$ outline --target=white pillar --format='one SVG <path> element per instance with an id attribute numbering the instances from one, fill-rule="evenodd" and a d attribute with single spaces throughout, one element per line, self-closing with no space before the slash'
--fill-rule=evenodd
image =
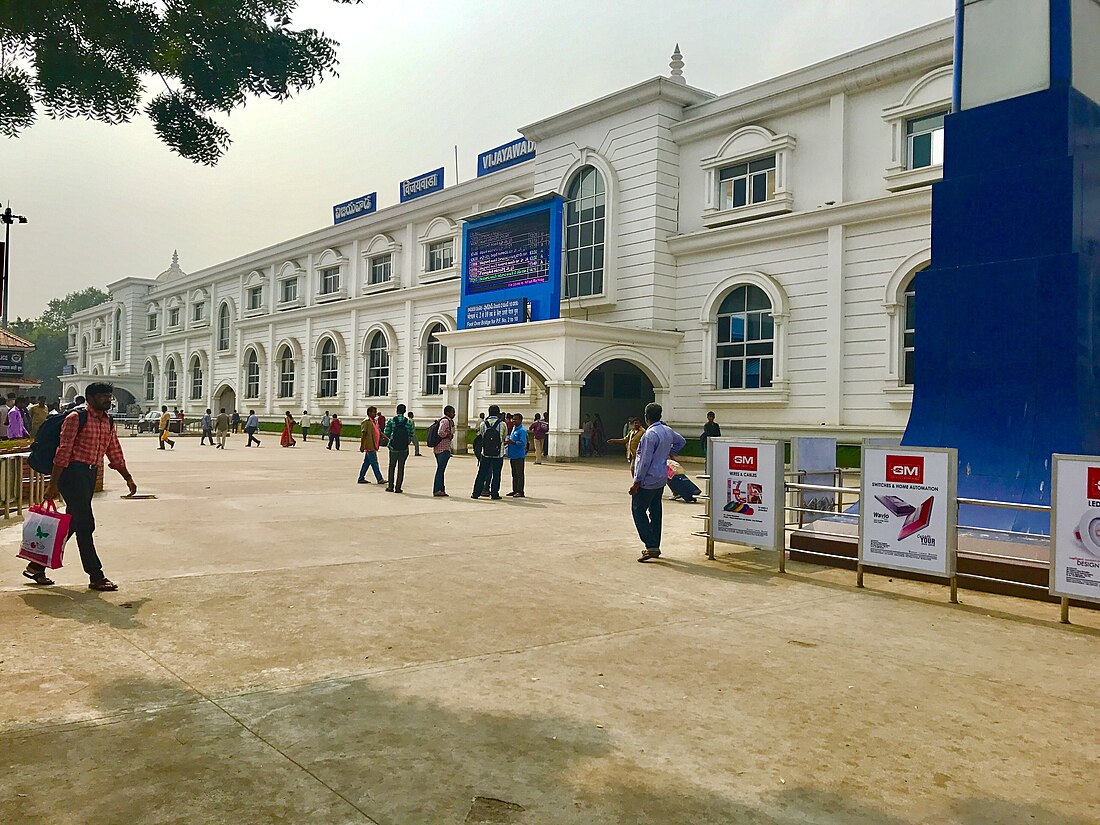
<path id="1" fill-rule="evenodd" d="M 547 436 L 547 460 L 558 462 L 570 462 L 578 460 L 579 456 L 578 440 L 581 432 L 579 425 L 581 413 L 581 389 L 584 385 L 584 381 L 547 381 L 549 393 L 549 430 Z"/>
<path id="2" fill-rule="evenodd" d="M 455 432 L 451 451 L 455 454 L 465 454 L 467 450 L 467 435 L 469 424 L 469 407 L 470 385 L 458 385 L 444 384 L 442 388 L 446 405 L 454 406 L 456 412 L 454 427 Z"/>

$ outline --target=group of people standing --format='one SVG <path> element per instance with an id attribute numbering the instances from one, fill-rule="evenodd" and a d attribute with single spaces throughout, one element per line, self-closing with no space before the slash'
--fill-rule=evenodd
<path id="1" fill-rule="evenodd" d="M 17 396 L 13 393 L 9 393 L 0 409 L 0 439 L 12 440 L 33 437 L 41 425 L 51 413 L 51 408 L 47 406 L 46 397 L 39 397 L 33 406 L 30 398 Z M 56 404 L 52 410 L 56 413 Z"/>

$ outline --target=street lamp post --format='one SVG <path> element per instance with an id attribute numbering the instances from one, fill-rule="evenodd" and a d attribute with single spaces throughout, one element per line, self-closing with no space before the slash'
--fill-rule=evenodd
<path id="1" fill-rule="evenodd" d="M 4 261 L 2 282 L 0 282 L 0 288 L 2 288 L 2 301 L 0 327 L 7 330 L 8 322 L 8 313 L 10 274 L 10 228 L 13 223 L 27 224 L 27 217 L 13 214 L 10 204 L 0 215 L 0 219 L 5 226 Z"/>

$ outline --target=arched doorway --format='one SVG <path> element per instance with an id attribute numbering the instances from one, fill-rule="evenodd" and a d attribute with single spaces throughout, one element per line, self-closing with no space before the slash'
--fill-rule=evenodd
<path id="1" fill-rule="evenodd" d="M 134 395 L 126 389 L 116 386 L 113 391 L 116 407 L 121 415 L 126 415 L 131 411 L 131 407 L 137 406 L 137 401 Z"/>
<path id="2" fill-rule="evenodd" d="M 655 400 L 654 386 L 648 375 L 635 365 L 622 359 L 612 359 L 601 364 L 584 377 L 584 385 L 580 392 L 580 420 L 576 425 L 584 432 L 586 420 L 591 426 L 593 437 L 588 454 L 624 453 L 624 445 L 606 445 L 606 439 L 621 438 L 626 424 L 631 417 L 641 417 L 647 404 Z M 602 423 L 602 440 L 598 435 Z"/>
<path id="3" fill-rule="evenodd" d="M 216 413 L 223 408 L 230 414 L 236 409 L 236 395 L 234 389 L 228 385 L 223 385 L 218 391 L 214 397 L 214 412 Z"/>

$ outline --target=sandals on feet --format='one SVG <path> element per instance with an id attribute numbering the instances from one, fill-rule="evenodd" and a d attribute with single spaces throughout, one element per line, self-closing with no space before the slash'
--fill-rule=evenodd
<path id="1" fill-rule="evenodd" d="M 117 585 L 108 579 L 105 578 L 100 580 L 89 583 L 89 589 L 104 592 L 116 591 L 119 589 Z"/>
<path id="2" fill-rule="evenodd" d="M 45 586 L 56 584 L 53 579 L 48 578 L 44 572 L 35 572 L 28 570 L 24 570 L 22 574 L 25 577 L 32 580 L 35 584 Z"/>

